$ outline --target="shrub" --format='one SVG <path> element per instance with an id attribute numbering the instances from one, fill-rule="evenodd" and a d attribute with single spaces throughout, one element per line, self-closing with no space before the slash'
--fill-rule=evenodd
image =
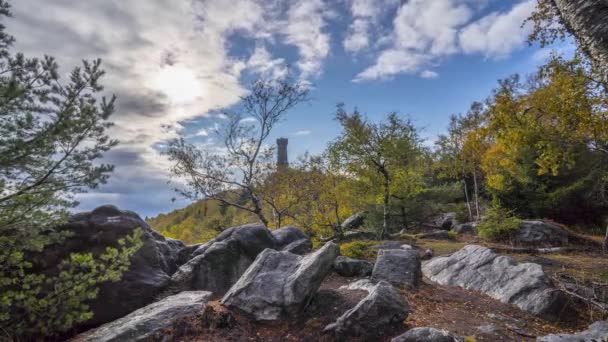
<path id="1" fill-rule="evenodd" d="M 514 215 L 513 212 L 501 207 L 494 207 L 485 211 L 485 219 L 477 225 L 478 234 L 481 238 L 492 241 L 507 240 L 513 233 L 519 229 L 521 220 Z"/>
<path id="2" fill-rule="evenodd" d="M 27 253 L 32 251 L 15 249 L 15 245 L 10 239 L 0 238 L 2 245 L 14 247 L 0 250 L 0 329 L 4 334 L 19 340 L 36 340 L 43 336 L 50 336 L 68 330 L 77 324 L 89 320 L 93 315 L 88 304 L 92 300 L 96 298 L 99 289 L 98 285 L 103 282 L 115 282 L 120 280 L 123 273 L 130 267 L 130 258 L 143 245 L 141 228 L 119 240 L 117 247 L 108 247 L 98 255 L 90 253 L 73 253 L 59 264 L 56 272 L 45 274 L 36 269 L 36 265 L 25 257 Z M 36 250 L 41 252 L 44 246 Z"/>
<path id="3" fill-rule="evenodd" d="M 341 244 L 340 249 L 341 255 L 356 259 L 362 259 L 366 257 L 373 257 L 374 252 L 367 249 L 369 247 L 378 243 L 378 241 L 354 241 L 350 242 Z"/>
<path id="4" fill-rule="evenodd" d="M 454 231 L 448 231 L 448 238 L 451 239 L 456 239 L 456 238 L 458 234 Z"/>

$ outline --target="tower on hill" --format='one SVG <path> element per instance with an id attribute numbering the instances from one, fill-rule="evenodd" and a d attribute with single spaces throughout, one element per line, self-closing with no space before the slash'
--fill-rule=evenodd
<path id="1" fill-rule="evenodd" d="M 287 147 L 288 143 L 288 139 L 286 138 L 278 138 L 277 141 L 278 150 L 277 161 L 277 166 L 282 167 L 286 167 L 289 165 L 288 160 Z"/>

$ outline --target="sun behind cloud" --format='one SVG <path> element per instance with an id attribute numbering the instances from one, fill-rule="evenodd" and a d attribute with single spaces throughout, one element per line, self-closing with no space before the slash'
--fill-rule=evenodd
<path id="1" fill-rule="evenodd" d="M 168 97 L 170 101 L 176 104 L 186 104 L 192 102 L 202 95 L 203 89 L 202 84 L 197 78 L 193 70 L 189 69 L 186 67 L 178 65 L 167 65 L 162 67 L 158 73 L 154 77 L 153 85 L 156 90 L 160 91 Z"/>

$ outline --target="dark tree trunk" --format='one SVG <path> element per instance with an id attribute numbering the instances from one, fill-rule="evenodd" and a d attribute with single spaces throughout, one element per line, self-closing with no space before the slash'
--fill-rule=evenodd
<path id="1" fill-rule="evenodd" d="M 568 31 L 576 37 L 580 47 L 583 51 L 591 60 L 595 68 L 605 82 L 608 78 L 608 0 L 552 0 L 553 4 L 560 16 Z"/>
<path id="2" fill-rule="evenodd" d="M 382 169 L 382 173 L 384 177 L 384 181 L 383 188 L 384 186 L 383 209 L 383 225 L 382 230 L 380 236 L 381 239 L 385 239 L 388 234 L 389 213 L 388 212 L 390 192 L 389 189 L 389 176 L 388 171 Z"/>

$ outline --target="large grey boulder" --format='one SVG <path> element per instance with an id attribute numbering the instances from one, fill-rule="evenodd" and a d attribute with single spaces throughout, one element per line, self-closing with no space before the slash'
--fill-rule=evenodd
<path id="1" fill-rule="evenodd" d="M 441 215 L 435 219 L 435 224 L 440 228 L 446 230 L 450 230 L 451 228 L 457 224 L 456 217 L 456 213 L 452 212 L 450 212 Z"/>
<path id="2" fill-rule="evenodd" d="M 358 212 L 347 218 L 341 225 L 342 229 L 345 230 L 350 230 L 360 228 L 363 224 L 365 220 L 365 213 L 363 212 Z"/>
<path id="3" fill-rule="evenodd" d="M 371 292 L 354 307 L 348 310 L 333 323 L 325 327 L 324 331 L 333 333 L 339 341 L 347 336 L 362 337 L 371 337 L 376 333 L 392 325 L 402 324 L 407 317 L 410 311 L 409 305 L 395 288 L 391 285 L 385 282 L 380 282 L 373 288 Z"/>
<path id="4" fill-rule="evenodd" d="M 145 341 L 161 341 L 163 340 L 159 333 L 163 330 L 171 327 L 178 319 L 201 312 L 204 307 L 211 297 L 212 293 L 204 291 L 190 291 L 180 293 L 149 305 L 135 311 L 126 316 L 75 337 L 72 341 L 77 342 L 112 342 Z"/>
<path id="5" fill-rule="evenodd" d="M 192 253 L 193 257 L 176 272 L 171 278 L 169 288 L 165 294 L 172 294 L 187 290 L 204 290 L 211 291 L 217 294 L 223 294 L 234 284 L 262 251 L 267 248 L 273 249 L 277 247 L 276 239 L 266 227 L 260 224 L 249 224 L 231 228 L 221 233 L 214 239 L 200 246 Z"/>
<path id="6" fill-rule="evenodd" d="M 372 272 L 372 281 L 385 281 L 399 287 L 404 287 L 414 289 L 418 287 L 422 278 L 420 257 L 417 251 L 413 249 L 392 249 L 388 250 L 380 250 L 378 254 L 377 259 Z"/>
<path id="7" fill-rule="evenodd" d="M 332 265 L 339 252 L 339 246 L 329 241 L 322 248 L 306 256 L 299 256 L 288 252 L 269 249 L 264 250 L 242 276 L 230 289 L 222 299 L 222 304 L 230 308 L 235 308 L 251 315 L 257 320 L 276 320 L 282 317 L 293 317 L 300 313 L 308 304 L 325 277 L 331 270 Z"/>
<path id="8" fill-rule="evenodd" d="M 565 295 L 554 287 L 551 281 L 545 274 L 541 266 L 533 263 L 517 263 L 513 258 L 496 254 L 489 249 L 478 245 L 467 245 L 457 252 L 447 256 L 437 257 L 424 263 L 422 270 L 425 276 L 431 280 L 442 285 L 457 286 L 482 292 L 504 303 L 514 304 L 523 310 L 550 320 L 558 320 L 568 301 Z"/>
<path id="9" fill-rule="evenodd" d="M 515 244 L 524 246 L 541 247 L 556 247 L 568 245 L 568 241 L 569 233 L 559 225 L 548 222 L 540 221 L 525 220 L 521 222 L 519 230 L 514 233 L 513 240 Z"/>
<path id="10" fill-rule="evenodd" d="M 588 329 L 584 331 L 574 334 L 555 334 L 549 335 L 542 337 L 538 337 L 537 340 L 539 342 L 584 342 L 588 341 L 599 342 L 603 342 L 608 341 L 608 321 L 599 321 L 590 325 Z"/>
<path id="11" fill-rule="evenodd" d="M 34 267 L 48 274 L 56 274 L 61 261 L 69 258 L 71 253 L 88 252 L 98 255 L 108 247 L 119 247 L 118 241 L 134 233 L 137 228 L 143 233 L 141 237 L 142 246 L 130 259 L 130 266 L 118 282 L 105 282 L 100 284 L 98 296 L 89 304 L 94 317 L 83 324 L 90 326 L 96 326 L 123 316 L 152 302 L 167 285 L 171 276 L 188 257 L 188 253 L 183 243 L 177 240 L 168 239 L 154 231 L 134 212 L 121 210 L 111 205 L 103 205 L 89 212 L 84 212 L 71 216 L 66 224 L 49 230 L 69 231 L 73 234 L 59 244 L 50 245 L 42 252 L 33 255 Z"/>
<path id="12" fill-rule="evenodd" d="M 405 333 L 392 339 L 391 342 L 455 342 L 457 341 L 449 332 L 429 327 L 417 327 L 409 330 Z"/>
<path id="13" fill-rule="evenodd" d="M 276 239 L 277 249 L 280 250 L 287 251 L 295 254 L 302 255 L 309 253 L 312 249 L 312 243 L 306 234 L 299 229 L 293 226 L 286 226 L 279 229 L 272 231 L 272 236 Z"/>
<path id="14" fill-rule="evenodd" d="M 334 262 L 333 269 L 334 267 L 335 272 L 342 276 L 347 277 L 353 277 L 358 276 L 363 277 L 371 275 L 372 271 L 374 265 L 370 262 L 362 260 L 353 259 L 345 256 L 338 256 Z"/>

